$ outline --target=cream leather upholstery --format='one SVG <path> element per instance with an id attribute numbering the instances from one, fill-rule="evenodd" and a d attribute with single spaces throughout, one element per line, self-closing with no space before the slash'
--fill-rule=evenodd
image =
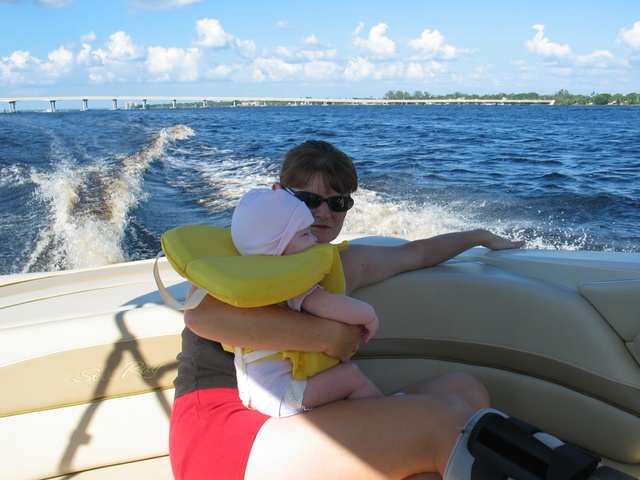
<path id="1" fill-rule="evenodd" d="M 47 478 L 101 467 L 166 456 L 168 452 L 168 424 L 173 398 L 173 381 L 177 369 L 176 355 L 180 349 L 180 332 L 183 326 L 181 314 L 163 306 L 152 279 L 150 262 L 136 262 L 103 269 L 48 274 L 43 277 L 32 275 L 3 277 L 0 289 L 0 383 L 3 393 L 0 399 L 0 452 L 1 478 L 22 479 Z M 162 271 L 176 295 L 184 295 L 187 286 L 166 263 Z M 140 478 L 172 479 L 169 463 L 161 461 L 163 474 Z M 114 473 L 108 478 L 133 478 Z M 139 463 L 130 468 L 142 468 Z"/>
<path id="2" fill-rule="evenodd" d="M 640 478 L 640 312 L 640 257 L 615 262 L 616 255 L 581 258 L 537 251 L 492 252 L 476 249 L 446 264 L 426 270 L 407 273 L 359 291 L 354 295 L 375 305 L 382 324 L 376 338 L 360 348 L 356 362 L 386 392 L 435 373 L 466 370 L 482 380 L 490 390 L 494 407 L 534 424 L 552 434 L 605 456 L 610 463 Z M 0 462 L 3 478 L 26 479 L 54 477 L 93 480 L 112 478 L 172 478 L 168 458 L 168 424 L 183 321 L 180 314 L 163 306 L 153 281 L 151 260 L 98 269 L 37 275 L 0 277 Z M 161 261 L 161 276 L 175 298 L 184 299 L 188 284 Z"/>

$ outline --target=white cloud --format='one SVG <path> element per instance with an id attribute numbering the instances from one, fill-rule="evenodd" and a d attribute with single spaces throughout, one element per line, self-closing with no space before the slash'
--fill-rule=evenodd
<path id="1" fill-rule="evenodd" d="M 337 79 L 341 74 L 341 69 L 339 65 L 332 61 L 313 58 L 315 56 L 307 52 L 282 47 L 274 51 L 275 55 L 259 57 L 249 63 L 241 64 L 236 64 L 231 68 L 223 69 L 221 65 L 206 73 L 210 77 L 219 77 L 223 76 L 231 78 L 237 81 L 243 81 L 255 83 L 272 82 L 311 81 Z"/>
<path id="2" fill-rule="evenodd" d="M 256 46 L 254 40 L 246 40 L 234 39 L 233 44 L 234 50 L 242 57 L 247 58 L 251 58 L 255 57 L 256 53 Z"/>
<path id="3" fill-rule="evenodd" d="M 433 61 L 427 63 L 421 62 L 412 62 L 407 65 L 406 72 L 406 78 L 413 80 L 423 80 L 436 77 L 437 76 L 446 73 L 450 70 L 449 66 L 441 62 Z"/>
<path id="4" fill-rule="evenodd" d="M 76 63 L 83 65 L 87 65 L 91 64 L 94 58 L 92 54 L 92 46 L 88 43 L 83 43 L 80 51 L 76 57 Z"/>
<path id="5" fill-rule="evenodd" d="M 422 32 L 420 37 L 409 41 L 407 45 L 418 52 L 418 58 L 428 60 L 438 58 L 445 60 L 449 60 L 454 59 L 463 54 L 472 53 L 472 50 L 465 49 L 461 49 L 445 43 L 445 38 L 443 34 L 437 30 L 431 30 L 427 29 Z"/>
<path id="6" fill-rule="evenodd" d="M 372 62 L 364 57 L 357 57 L 355 58 L 350 58 L 343 72 L 342 77 L 347 80 L 352 81 L 359 81 L 367 79 L 380 80 L 394 77 L 398 78 L 403 76 L 405 72 L 404 65 L 400 62 L 391 62 L 383 64 Z"/>
<path id="7" fill-rule="evenodd" d="M 370 54 L 377 58 L 386 59 L 394 57 L 396 53 L 396 45 L 394 41 L 387 36 L 385 34 L 388 27 L 386 23 L 381 23 L 371 28 L 368 36 L 365 40 L 359 36 L 364 27 L 364 23 L 361 21 L 352 35 L 353 39 L 353 43 L 358 49 L 366 54 Z"/>
<path id="8" fill-rule="evenodd" d="M 318 40 L 316 36 L 312 34 L 313 35 L 311 35 L 307 37 L 302 40 L 302 43 L 306 45 L 316 45 L 318 44 Z"/>
<path id="9" fill-rule="evenodd" d="M 186 82 L 198 80 L 200 76 L 201 51 L 197 48 L 191 48 L 185 49 L 173 47 L 168 48 L 160 47 L 149 47 L 146 62 L 148 71 L 153 74 L 155 81 L 175 81 Z"/>
<path id="10" fill-rule="evenodd" d="M 125 82 L 129 81 L 138 82 L 145 79 L 141 76 L 145 70 L 145 61 L 147 50 L 143 47 L 136 45 L 128 34 L 121 30 L 109 36 L 104 48 L 93 50 L 88 54 L 88 48 L 86 43 L 77 58 L 78 62 L 87 66 L 88 76 L 91 82 L 96 83 Z"/>
<path id="11" fill-rule="evenodd" d="M 18 69 L 23 69 L 27 67 L 31 63 L 39 64 L 39 61 L 31 56 L 29 52 L 23 51 L 16 51 L 9 57 L 3 57 L 3 62 Z"/>
<path id="12" fill-rule="evenodd" d="M 298 50 L 292 47 L 279 46 L 274 50 L 274 54 L 278 56 L 278 57 L 282 57 L 290 59 L 296 58 Z"/>
<path id="13" fill-rule="evenodd" d="M 550 42 L 549 39 L 544 36 L 544 25 L 536 24 L 532 28 L 538 31 L 537 32 L 532 40 L 528 40 L 525 44 L 527 49 L 533 53 L 536 53 L 546 57 L 550 57 L 559 58 L 571 56 L 571 50 L 569 46 Z"/>
<path id="14" fill-rule="evenodd" d="M 605 68 L 616 65 L 624 65 L 626 62 L 616 59 L 612 53 L 606 50 L 597 50 L 587 55 L 575 55 L 574 64 L 578 66 L 601 68 Z"/>
<path id="15" fill-rule="evenodd" d="M 206 72 L 204 76 L 207 78 L 227 78 L 231 76 L 234 70 L 231 66 L 225 65 L 218 65 Z"/>
<path id="16" fill-rule="evenodd" d="M 622 28 L 617 38 L 617 42 L 625 45 L 629 47 L 633 50 L 640 51 L 640 21 L 634 23 L 632 29 Z"/>
<path id="17" fill-rule="evenodd" d="M 254 64 L 235 66 L 228 74 L 227 77 L 232 79 L 236 82 L 259 83 L 267 81 L 268 79 L 267 75 L 260 69 L 260 67 Z M 217 69 L 214 70 L 220 74 L 227 69 Z"/>
<path id="18" fill-rule="evenodd" d="M 39 61 L 33 57 L 26 51 L 15 51 L 10 56 L 0 58 L 0 85 L 26 83 L 29 77 L 28 73 L 38 67 Z"/>
<path id="19" fill-rule="evenodd" d="M 201 47 L 220 48 L 228 47 L 234 41 L 234 37 L 226 32 L 222 27 L 220 23 L 217 19 L 210 19 L 207 18 L 196 21 L 196 30 L 200 38 L 196 44 Z"/>
<path id="20" fill-rule="evenodd" d="M 476 79 L 487 78 L 495 79 L 495 78 L 492 72 L 494 67 L 491 65 L 482 65 L 474 68 L 472 75 L 471 73 L 472 78 Z"/>
<path id="21" fill-rule="evenodd" d="M 80 39 L 82 43 L 91 43 L 96 41 L 97 37 L 96 33 L 92 31 L 88 33 L 81 36 Z"/>
<path id="22" fill-rule="evenodd" d="M 323 60 L 325 61 L 337 59 L 337 50 L 332 48 L 302 48 L 302 49 L 291 47 L 279 46 L 274 50 L 274 54 L 278 57 L 286 59 L 290 61 L 296 62 L 319 61 Z"/>
<path id="23" fill-rule="evenodd" d="M 204 0 L 128 0 L 128 2 L 134 9 L 147 10 L 168 10 L 187 7 L 201 2 Z"/>
<path id="24" fill-rule="evenodd" d="M 294 28 L 293 24 L 287 21 L 277 21 L 275 27 L 277 29 L 289 29 Z"/>
<path id="25" fill-rule="evenodd" d="M 373 75 L 372 79 L 376 80 L 402 78 L 405 76 L 406 69 L 402 62 L 393 62 L 391 63 L 385 64 L 383 68 L 377 67 Z"/>
<path id="26" fill-rule="evenodd" d="M 188 48 L 151 46 L 145 47 L 136 44 L 125 31 L 114 32 L 100 48 L 94 48 L 91 43 L 97 41 L 97 35 L 93 32 L 83 35 L 81 46 L 75 48 L 63 46 L 53 51 L 43 60 L 33 57 L 29 52 L 17 51 L 9 57 L 0 59 L 0 84 L 50 84 L 64 76 L 84 77 L 92 83 L 165 81 L 194 82 L 205 76 L 218 78 L 231 75 L 241 69 L 242 65 L 230 64 L 226 66 L 212 66 L 212 48 L 226 48 L 235 53 L 239 61 L 255 58 L 257 45 L 251 40 L 241 40 L 225 32 L 217 20 L 203 19 L 195 24 L 201 46 L 195 45 Z M 276 73 L 276 69 L 272 69 L 270 75 L 277 79 L 281 76 Z"/>
<path id="27" fill-rule="evenodd" d="M 37 0 L 36 4 L 43 6 L 53 8 L 63 8 L 75 2 L 75 0 Z"/>
<path id="28" fill-rule="evenodd" d="M 41 66 L 41 70 L 47 77 L 52 78 L 63 76 L 70 72 L 74 65 L 74 57 L 73 53 L 64 47 L 60 47 L 60 48 L 51 52 L 47 58 L 47 62 L 44 62 Z"/>
<path id="29" fill-rule="evenodd" d="M 341 73 L 341 68 L 336 63 L 328 61 L 323 61 L 313 61 L 303 64 L 303 70 L 304 78 L 310 80 L 326 80 L 338 78 Z"/>
<path id="30" fill-rule="evenodd" d="M 65 47 L 61 47 L 48 54 L 46 60 L 41 60 L 33 56 L 28 51 L 15 51 L 9 56 L 0 58 L 0 84 L 26 84 L 30 85 L 41 84 L 53 84 L 57 79 L 66 75 L 74 69 L 74 57 L 72 52 Z"/>
<path id="31" fill-rule="evenodd" d="M 88 77 L 90 82 L 98 84 L 102 83 L 106 83 L 117 82 L 118 78 L 115 72 L 107 71 L 106 70 L 90 69 Z"/>
<path id="32" fill-rule="evenodd" d="M 0 0 L 0 3 L 9 4 L 17 4 L 34 3 L 38 6 L 50 8 L 63 8 L 72 4 L 77 0 Z"/>
<path id="33" fill-rule="evenodd" d="M 326 49 L 306 49 L 301 51 L 301 55 L 305 58 L 310 61 L 323 61 L 336 60 L 338 56 L 337 50 L 332 48 L 328 48 Z"/>
<path id="34" fill-rule="evenodd" d="M 361 22 L 352 35 L 353 43 L 363 54 L 349 59 L 344 69 L 342 76 L 349 81 L 376 80 L 381 80 L 393 78 L 414 80 L 424 80 L 449 72 L 451 68 L 445 61 L 456 59 L 462 55 L 473 53 L 473 50 L 459 48 L 446 43 L 444 35 L 440 31 L 425 29 L 419 37 L 406 42 L 407 47 L 417 53 L 406 61 L 400 58 L 397 47 L 396 42 L 387 36 L 387 25 L 382 22 L 371 29 L 366 40 L 361 37 L 365 24 Z"/>
<path id="35" fill-rule="evenodd" d="M 528 50 L 549 59 L 559 61 L 554 67 L 556 73 L 567 76 L 571 73 L 570 67 L 599 68 L 603 69 L 613 66 L 624 66 L 628 62 L 616 58 L 612 53 L 607 50 L 598 49 L 589 54 L 573 54 L 569 45 L 561 45 L 551 42 L 544 35 L 544 25 L 537 24 L 532 27 L 537 31 L 533 39 L 526 42 L 526 46 Z"/>
<path id="36" fill-rule="evenodd" d="M 300 72 L 301 68 L 299 65 L 288 63 L 280 59 L 274 58 L 258 58 L 254 63 L 254 67 L 261 71 L 267 79 L 277 81 L 290 80 L 294 75 Z"/>
<path id="37" fill-rule="evenodd" d="M 526 42 L 526 48 L 531 52 L 539 55 L 545 59 L 544 63 L 536 65 L 516 64 L 518 71 L 517 79 L 519 85 L 537 85 L 533 89 L 540 90 L 540 85 L 547 85 L 550 89 L 555 88 L 559 85 L 566 85 L 569 89 L 577 87 L 591 91 L 600 89 L 607 90 L 612 88 L 616 90 L 620 87 L 612 87 L 611 79 L 616 78 L 624 79 L 629 77 L 631 72 L 629 60 L 622 58 L 618 58 L 608 50 L 598 49 L 586 54 L 575 54 L 568 45 L 562 45 L 550 41 L 544 34 L 544 25 L 539 25 L 532 26 L 537 32 L 532 40 Z"/>
<path id="38" fill-rule="evenodd" d="M 516 79 L 517 85 L 546 84 L 551 80 L 564 85 L 564 78 L 580 77 L 586 83 L 600 77 L 631 73 L 629 61 L 617 57 L 608 50 L 598 49 L 586 54 L 575 54 L 569 46 L 553 42 L 546 34 L 544 24 L 533 25 L 534 30 L 526 44 L 527 51 L 541 58 L 537 64 L 522 61 L 512 62 L 507 72 L 503 67 L 470 65 L 451 62 L 475 51 L 451 45 L 439 29 L 423 29 L 417 38 L 393 39 L 388 34 L 389 28 L 385 22 L 369 28 L 360 22 L 351 35 L 351 54 L 325 44 L 315 35 L 308 31 L 299 36 L 297 42 L 274 47 L 239 38 L 227 31 L 217 19 L 203 18 L 191 24 L 195 31 L 191 44 L 170 43 L 162 46 L 137 45 L 127 32 L 118 31 L 107 37 L 88 30 L 75 42 L 70 42 L 38 57 L 21 50 L 0 58 L 0 86 L 63 85 L 62 78 L 100 83 L 126 82 L 134 87 L 149 82 L 165 82 L 232 81 L 236 86 L 245 83 L 274 83 L 324 86 L 358 82 L 367 83 L 383 82 L 412 89 L 439 86 L 445 89 L 464 91 L 464 85 L 506 85 Z M 631 49 L 632 55 L 640 53 L 640 21 L 631 27 L 621 29 L 616 40 Z M 136 0 L 135 5 L 186 6 L 194 0 L 153 2 L 149 0 Z M 287 22 L 278 22 L 276 28 L 292 28 Z"/>
<path id="39" fill-rule="evenodd" d="M 196 28 L 199 38 L 195 45 L 199 47 L 206 48 L 220 49 L 231 48 L 239 55 L 244 58 L 253 58 L 256 54 L 256 46 L 254 40 L 244 40 L 236 38 L 235 36 L 225 31 L 220 22 L 216 19 L 207 18 L 196 21 Z"/>
<path id="40" fill-rule="evenodd" d="M 359 81 L 371 77 L 376 68 L 375 64 L 362 57 L 358 57 L 350 59 L 344 71 L 343 76 L 346 80 L 353 81 Z"/>
<path id="41" fill-rule="evenodd" d="M 135 45 L 129 35 L 122 31 L 118 31 L 110 36 L 106 44 L 107 50 L 99 49 L 94 51 L 93 55 L 97 57 L 105 63 L 131 61 L 140 59 L 144 52 L 142 48 Z"/>

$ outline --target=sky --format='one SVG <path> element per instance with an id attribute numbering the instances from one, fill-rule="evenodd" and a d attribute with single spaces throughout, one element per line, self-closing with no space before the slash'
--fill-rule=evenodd
<path id="1" fill-rule="evenodd" d="M 381 98 L 391 89 L 440 95 L 458 92 L 470 94 L 527 93 L 552 94 L 563 89 L 575 94 L 640 92 L 640 0 L 475 0 L 361 0 L 281 0 L 0 0 L 0 98 L 37 96 L 144 95 Z"/>

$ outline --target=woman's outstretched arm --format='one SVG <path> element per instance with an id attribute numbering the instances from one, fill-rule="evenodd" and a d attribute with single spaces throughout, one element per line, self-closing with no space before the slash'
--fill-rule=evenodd
<path id="1" fill-rule="evenodd" d="M 520 248 L 524 245 L 523 241 L 512 241 L 482 229 L 450 233 L 413 241 L 397 246 L 386 246 L 352 245 L 346 250 L 341 253 L 347 284 L 348 293 L 363 286 L 374 284 L 400 273 L 437 265 L 450 259 L 471 248 L 480 246 L 496 250 Z"/>

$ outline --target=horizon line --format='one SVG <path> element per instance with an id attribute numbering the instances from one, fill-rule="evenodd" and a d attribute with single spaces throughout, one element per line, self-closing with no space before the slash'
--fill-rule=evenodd
<path id="1" fill-rule="evenodd" d="M 393 99 L 377 98 L 363 98 L 315 97 L 290 97 L 240 96 L 236 97 L 226 96 L 142 95 L 116 95 L 112 96 L 98 95 L 91 95 L 85 96 L 75 95 L 73 96 L 47 96 L 13 97 L 0 98 L 0 103 L 8 103 L 13 111 L 17 102 L 36 102 L 40 101 L 49 102 L 53 107 L 57 101 L 81 101 L 85 105 L 90 101 L 111 101 L 117 109 L 117 101 L 141 101 L 145 104 L 149 101 L 169 101 L 174 103 L 181 101 L 200 102 L 204 105 L 208 102 L 269 102 L 342 104 L 346 103 L 367 104 L 425 104 L 458 103 L 497 103 L 495 102 L 514 104 L 555 104 L 555 99 L 508 99 L 505 95 L 500 99 L 478 99 L 462 97 L 454 98 Z"/>

